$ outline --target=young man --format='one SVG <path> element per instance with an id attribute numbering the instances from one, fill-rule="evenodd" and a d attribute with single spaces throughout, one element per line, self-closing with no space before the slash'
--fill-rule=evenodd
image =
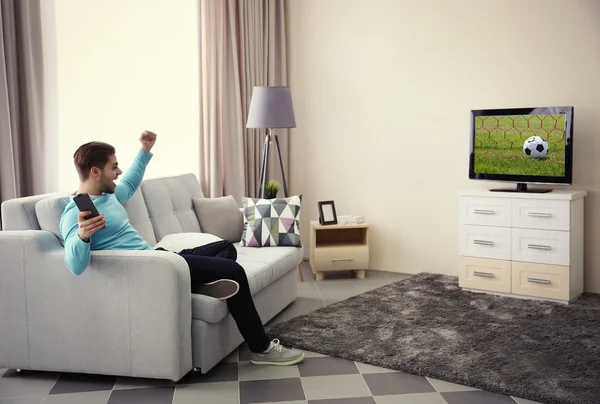
<path id="1" fill-rule="evenodd" d="M 89 265 L 91 250 L 153 250 L 151 246 L 144 240 L 130 224 L 127 213 L 122 204 L 133 196 L 142 182 L 146 167 L 153 156 L 151 152 L 157 137 L 153 132 L 145 131 L 140 136 L 141 147 L 130 169 L 123 176 L 119 184 L 114 183 L 123 172 L 119 169 L 114 147 L 103 142 L 90 142 L 79 147 L 74 155 L 74 161 L 80 180 L 77 193 L 88 193 L 100 215 L 86 220 L 89 211 L 80 212 L 72 198 L 65 208 L 60 221 L 60 230 L 65 242 L 65 262 L 69 270 L 76 275 L 83 273 Z M 251 361 L 256 364 L 289 365 L 303 361 L 304 352 L 283 347 L 277 339 L 269 341 L 253 302 L 245 270 L 236 261 L 236 252 L 232 245 L 214 245 L 177 252 L 187 261 L 190 272 L 192 292 L 227 300 L 228 307 L 253 355 Z"/>

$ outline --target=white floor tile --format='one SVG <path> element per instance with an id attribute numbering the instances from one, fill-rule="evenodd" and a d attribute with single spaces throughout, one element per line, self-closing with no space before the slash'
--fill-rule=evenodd
<path id="1" fill-rule="evenodd" d="M 112 391 L 98 391 L 96 392 L 75 393 L 65 394 L 48 395 L 41 404 L 106 404 Z"/>
<path id="2" fill-rule="evenodd" d="M 534 401 L 528 400 L 526 399 L 513 397 L 514 400 L 519 404 L 543 404 Z"/>
<path id="3" fill-rule="evenodd" d="M 14 398 L 0 399 L 0 404 L 41 404 L 44 398 L 43 396 L 32 396 L 30 397 L 22 397 Z"/>
<path id="4" fill-rule="evenodd" d="M 437 391 L 441 393 L 447 392 L 468 391 L 474 391 L 479 389 L 452 383 L 436 379 L 427 377 L 428 381 L 432 384 Z"/>
<path id="5" fill-rule="evenodd" d="M 355 362 L 361 374 L 379 373 L 394 372 L 395 370 L 379 367 L 374 366 L 367 364 L 356 362 Z"/>
<path id="6" fill-rule="evenodd" d="M 371 392 L 359 373 L 354 375 L 319 376 L 311 377 L 305 377 L 301 379 L 303 387 L 307 400 L 329 399 L 359 397 L 371 396 Z"/>
<path id="7" fill-rule="evenodd" d="M 307 404 L 307 401 L 287 401 L 283 402 L 279 401 L 280 402 L 269 402 L 265 404 Z"/>
<path id="8" fill-rule="evenodd" d="M 319 308 L 324 306 L 322 299 L 318 298 L 303 298 L 299 297 L 285 309 L 284 309 L 283 313 L 286 319 L 291 319 L 297 316 L 309 313 Z"/>
<path id="9" fill-rule="evenodd" d="M 421 393 L 419 394 L 388 395 L 384 396 L 375 396 L 375 400 L 377 404 L 447 404 L 443 397 L 438 393 Z"/>
<path id="10" fill-rule="evenodd" d="M 239 381 L 259 380 L 278 379 L 300 377 L 297 365 L 289 366 L 257 366 L 249 362 L 240 362 L 238 369 L 239 373 Z"/>
<path id="11" fill-rule="evenodd" d="M 326 357 L 329 355 L 326 355 L 318 353 L 306 351 L 304 351 L 305 355 L 305 358 L 311 358 L 322 357 Z"/>
<path id="12" fill-rule="evenodd" d="M 217 383 L 204 383 L 185 385 L 178 385 L 175 390 L 173 404 L 196 404 L 200 403 L 221 404 L 239 404 L 239 389 L 238 382 L 221 382 Z"/>
<path id="13" fill-rule="evenodd" d="M 45 397 L 52 389 L 59 377 L 58 374 L 39 373 L 31 374 L 24 372 L 23 374 L 0 378 L 0 399 L 7 398 L 27 397 L 28 396 Z"/>

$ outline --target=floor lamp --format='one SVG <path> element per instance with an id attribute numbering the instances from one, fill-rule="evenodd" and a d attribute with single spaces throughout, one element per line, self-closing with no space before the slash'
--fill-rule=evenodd
<path id="1" fill-rule="evenodd" d="M 270 144 L 274 136 L 283 182 L 284 196 L 288 196 L 287 184 L 277 135 L 272 135 L 271 130 L 277 128 L 293 128 L 296 126 L 290 89 L 285 86 L 256 86 L 253 90 L 246 127 L 253 128 L 267 129 L 263 150 L 260 175 L 259 186 L 257 193 L 258 197 L 264 198 L 266 186 Z"/>

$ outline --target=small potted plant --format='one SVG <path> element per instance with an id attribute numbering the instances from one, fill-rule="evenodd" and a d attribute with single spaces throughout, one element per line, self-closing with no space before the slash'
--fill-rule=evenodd
<path id="1" fill-rule="evenodd" d="M 268 199 L 272 199 L 276 198 L 281 186 L 278 182 L 272 179 L 267 182 L 265 192 L 265 198 Z"/>

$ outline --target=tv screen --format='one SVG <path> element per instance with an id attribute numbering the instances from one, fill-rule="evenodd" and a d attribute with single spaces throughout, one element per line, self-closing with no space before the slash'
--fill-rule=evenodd
<path id="1" fill-rule="evenodd" d="M 480 109 L 471 111 L 471 147 L 469 173 L 471 179 L 506 181 L 519 183 L 521 189 L 526 189 L 527 183 L 548 184 L 572 184 L 573 106 L 563 107 L 516 108 L 502 109 Z"/>

